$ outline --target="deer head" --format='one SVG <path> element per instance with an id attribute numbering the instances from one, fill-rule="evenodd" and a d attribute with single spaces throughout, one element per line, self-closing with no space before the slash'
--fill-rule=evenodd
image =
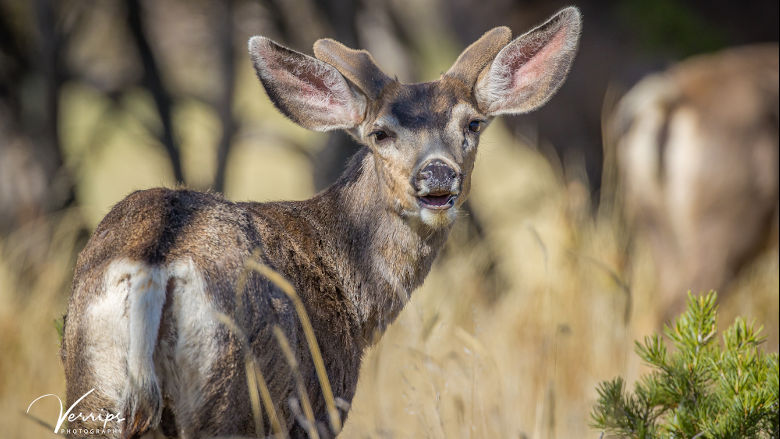
<path id="1" fill-rule="evenodd" d="M 462 53 L 451 68 L 436 81 L 404 85 L 385 74 L 367 51 L 351 49 L 332 39 L 320 39 L 314 45 L 315 58 L 285 48 L 265 37 L 253 37 L 249 43 L 249 50 L 258 76 L 270 98 L 281 112 L 301 126 L 318 131 L 344 129 L 371 151 L 384 199 L 371 201 L 388 208 L 419 228 L 436 229 L 450 225 L 469 192 L 471 176 L 480 134 L 495 115 L 527 113 L 543 105 L 560 87 L 569 70 L 575 54 L 580 32 L 580 14 L 576 8 L 570 7 L 559 12 L 545 23 L 512 41 L 510 28 L 498 27 L 487 32 Z"/>

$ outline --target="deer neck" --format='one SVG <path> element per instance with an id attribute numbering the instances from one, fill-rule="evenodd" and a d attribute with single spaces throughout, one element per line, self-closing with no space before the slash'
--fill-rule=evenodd
<path id="1" fill-rule="evenodd" d="M 333 231 L 333 239 L 329 240 L 332 250 L 347 262 L 341 271 L 344 293 L 354 307 L 364 338 L 370 342 L 376 339 L 397 316 L 409 298 L 413 290 L 423 283 L 439 250 L 446 241 L 450 228 L 431 229 L 415 219 L 405 216 L 398 207 L 398 203 L 390 197 L 370 151 L 365 148 L 353 157 L 344 173 L 337 182 L 313 199 L 326 213 L 320 217 L 331 222 L 324 226 Z"/>

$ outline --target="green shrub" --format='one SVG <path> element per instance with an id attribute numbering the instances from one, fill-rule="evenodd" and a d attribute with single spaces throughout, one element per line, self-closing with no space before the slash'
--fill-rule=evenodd
<path id="1" fill-rule="evenodd" d="M 776 353 L 767 354 L 759 348 L 761 327 L 756 329 L 739 317 L 724 333 L 722 345 L 717 342 L 716 293 L 712 292 L 705 296 L 696 298 L 689 294 L 687 311 L 670 327 L 666 325 L 664 332 L 675 348 L 669 351 L 661 335 L 646 337 L 643 343 L 636 342 L 635 352 L 654 370 L 638 380 L 632 392 L 628 391 L 622 377 L 600 383 L 597 389 L 599 396 L 598 401 L 591 414 L 592 426 L 609 435 L 637 438 L 778 438 L 778 357 Z"/>

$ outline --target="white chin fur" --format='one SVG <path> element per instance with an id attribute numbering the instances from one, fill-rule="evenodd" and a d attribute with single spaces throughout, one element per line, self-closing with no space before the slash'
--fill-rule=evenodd
<path id="1" fill-rule="evenodd" d="M 424 208 L 420 208 L 420 217 L 422 222 L 433 228 L 438 228 L 448 226 L 455 220 L 457 214 L 455 206 L 445 210 L 435 210 Z"/>

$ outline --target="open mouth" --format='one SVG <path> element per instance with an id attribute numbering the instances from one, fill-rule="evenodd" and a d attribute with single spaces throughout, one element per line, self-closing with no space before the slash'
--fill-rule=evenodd
<path id="1" fill-rule="evenodd" d="M 417 198 L 421 206 L 428 209 L 439 210 L 446 210 L 453 206 L 457 195 L 448 192 L 441 194 L 431 194 L 424 196 L 418 196 Z"/>

